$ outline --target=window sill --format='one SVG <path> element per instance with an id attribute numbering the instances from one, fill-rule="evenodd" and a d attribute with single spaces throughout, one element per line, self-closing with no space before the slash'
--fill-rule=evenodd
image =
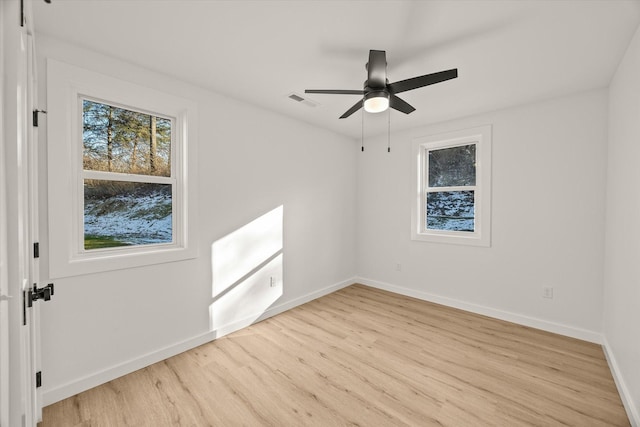
<path id="1" fill-rule="evenodd" d="M 445 232 L 440 233 L 436 232 L 430 233 L 412 233 L 411 240 L 416 241 L 438 243 L 452 244 L 483 247 L 490 247 L 491 243 L 488 237 L 483 238 L 479 235 L 474 233 L 469 233 L 469 235 L 462 235 L 457 233 Z"/>

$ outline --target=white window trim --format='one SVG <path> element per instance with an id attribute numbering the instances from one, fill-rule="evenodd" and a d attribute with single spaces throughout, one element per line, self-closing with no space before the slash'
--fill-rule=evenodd
<path id="1" fill-rule="evenodd" d="M 79 249 L 78 258 L 86 258 L 107 253 L 134 253 L 138 251 L 146 251 L 160 247 L 167 249 L 174 247 L 180 247 L 183 239 L 182 225 L 184 212 L 180 209 L 183 199 L 182 194 L 184 189 L 179 185 L 179 176 L 183 176 L 182 171 L 181 158 L 183 154 L 182 146 L 184 121 L 174 117 L 164 116 L 155 111 L 143 111 L 139 108 L 132 106 L 92 97 L 83 94 L 78 96 L 78 109 L 71 115 L 78 120 L 82 115 L 83 101 L 87 100 L 142 113 L 171 120 L 172 125 L 171 132 L 170 177 L 149 175 L 87 170 L 80 167 L 80 176 L 77 182 L 78 187 L 75 194 L 79 197 L 74 200 L 74 206 L 79 206 L 83 204 L 84 180 L 89 179 L 146 183 L 167 184 L 172 186 L 172 238 L 173 242 L 140 246 L 126 246 L 88 250 L 84 249 L 84 231 L 82 226 L 84 222 L 83 212 L 76 210 L 80 216 L 74 230 L 77 234 L 75 238 Z M 75 131 L 72 137 L 73 150 L 77 154 L 76 165 L 83 165 L 83 130 L 82 121 L 80 120 L 72 127 Z"/>
<path id="2" fill-rule="evenodd" d="M 196 195 L 197 157 L 196 152 L 197 108 L 195 102 L 143 86 L 114 78 L 92 71 L 49 59 L 47 63 L 47 112 L 49 223 L 49 278 L 65 277 L 188 259 L 197 257 Z M 89 99 L 173 119 L 172 135 L 175 139 L 172 150 L 172 176 L 176 181 L 172 215 L 173 229 L 173 242 L 168 244 L 144 245 L 85 251 L 83 241 L 83 178 L 101 173 L 82 171 L 82 108 L 81 99 Z M 120 174 L 125 181 L 134 179 L 128 174 Z M 117 173 L 108 173 L 113 177 Z"/>
<path id="3" fill-rule="evenodd" d="M 412 176 L 412 192 L 413 196 L 411 212 L 411 240 L 489 247 L 491 243 L 491 159 L 492 129 L 490 125 L 486 125 L 474 128 L 421 137 L 414 140 L 412 146 L 413 171 Z M 426 229 L 425 210 L 426 203 L 425 196 L 427 175 L 425 157 L 428 150 L 458 146 L 476 143 L 476 186 L 450 187 L 449 190 L 456 191 L 474 190 L 475 210 L 475 223 L 473 232 L 469 232 Z"/>

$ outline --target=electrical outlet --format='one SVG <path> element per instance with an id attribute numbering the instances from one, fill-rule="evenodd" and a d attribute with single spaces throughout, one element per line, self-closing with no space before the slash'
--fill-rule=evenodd
<path id="1" fill-rule="evenodd" d="M 274 287 L 276 286 L 276 282 L 275 277 L 271 276 L 270 279 L 270 287 Z"/>
<path id="2" fill-rule="evenodd" d="M 401 265 L 400 263 L 396 263 L 395 266 L 395 270 L 397 271 L 401 271 Z"/>
<path id="3" fill-rule="evenodd" d="M 547 298 L 552 299 L 553 297 L 553 291 L 554 291 L 553 287 L 550 287 L 546 286 L 548 287 L 543 287 L 543 295 L 542 293 L 543 298 Z"/>

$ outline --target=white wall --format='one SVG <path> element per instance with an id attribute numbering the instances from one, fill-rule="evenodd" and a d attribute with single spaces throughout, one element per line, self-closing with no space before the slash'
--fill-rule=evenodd
<path id="1" fill-rule="evenodd" d="M 640 154 L 640 28 L 636 33 L 610 85 L 609 98 L 609 137 L 607 183 L 606 238 L 604 288 L 604 336 L 610 362 L 617 377 L 618 385 L 626 397 L 625 405 L 636 425 L 640 425 L 640 259 L 640 168 L 639 164 Z"/>
<path id="2" fill-rule="evenodd" d="M 544 102 L 516 107 L 403 132 L 391 132 L 392 153 L 386 153 L 387 135 L 367 139 L 358 163 L 358 273 L 364 283 L 553 331 L 593 341 L 599 341 L 601 329 L 604 228 L 604 205 L 607 127 L 607 94 L 604 89 Z M 413 138 L 473 127 L 487 124 L 493 125 L 492 194 L 492 245 L 488 248 L 410 241 L 411 179 L 411 143 Z M 542 299 L 542 286 L 554 286 L 554 299 Z M 401 271 L 396 271 L 396 263 L 401 264 Z"/>
<path id="3" fill-rule="evenodd" d="M 198 102 L 199 124 L 198 171 L 199 257 L 192 260 L 56 280 L 54 300 L 42 306 L 42 361 L 45 405 L 214 337 L 213 328 L 234 329 L 256 319 L 265 309 L 270 314 L 350 283 L 355 275 L 356 145 L 352 140 L 136 67 L 38 35 L 38 44 L 41 96 L 45 93 L 45 56 L 184 97 Z M 283 293 L 276 301 L 270 300 L 256 313 L 247 313 L 240 308 L 225 311 L 226 317 L 211 325 L 212 283 L 211 245 L 219 239 L 273 210 L 283 205 Z M 43 198 L 42 248 L 46 248 L 46 194 Z M 43 261 L 45 278 L 47 269 L 46 252 Z M 46 176 L 46 164 L 42 164 L 42 177 Z M 46 190 L 46 181 L 42 178 L 41 187 Z"/>

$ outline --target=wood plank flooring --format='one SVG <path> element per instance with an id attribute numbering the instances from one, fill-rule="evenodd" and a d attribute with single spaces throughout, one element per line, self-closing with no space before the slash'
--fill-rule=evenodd
<path id="1" fill-rule="evenodd" d="M 42 427 L 65 426 L 377 426 L 626 426 L 630 425 L 600 346 L 359 285 L 351 286 L 222 338 L 44 408 Z"/>

